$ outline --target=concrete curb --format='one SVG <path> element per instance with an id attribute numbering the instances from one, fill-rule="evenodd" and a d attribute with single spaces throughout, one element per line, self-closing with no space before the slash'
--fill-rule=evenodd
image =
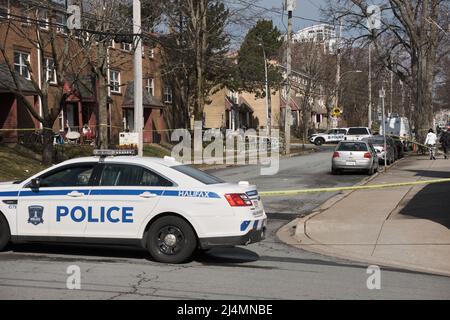
<path id="1" fill-rule="evenodd" d="M 276 234 L 279 240 L 294 247 L 315 253 L 364 264 L 373 264 L 388 268 L 408 270 L 416 272 L 427 273 L 442 276 L 450 276 L 449 271 L 431 268 L 426 268 L 408 265 L 387 259 L 377 258 L 372 259 L 359 256 L 350 252 L 345 251 L 341 249 L 332 248 L 315 240 L 308 235 L 306 229 L 306 225 L 309 220 L 327 210 L 347 197 L 356 190 L 342 192 L 331 198 L 324 203 L 307 216 L 302 218 L 298 218 L 281 227 Z M 364 179 L 355 185 L 365 185 L 377 177 L 382 174 L 378 173 Z M 387 168 L 392 168 L 408 157 L 400 159 Z"/>

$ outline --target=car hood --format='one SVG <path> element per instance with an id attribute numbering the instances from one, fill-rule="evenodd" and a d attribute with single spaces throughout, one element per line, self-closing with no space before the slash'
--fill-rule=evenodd
<path id="1" fill-rule="evenodd" d="M 17 190 L 19 186 L 19 184 L 14 184 L 15 181 L 8 181 L 6 182 L 0 182 L 0 191 L 8 191 Z"/>

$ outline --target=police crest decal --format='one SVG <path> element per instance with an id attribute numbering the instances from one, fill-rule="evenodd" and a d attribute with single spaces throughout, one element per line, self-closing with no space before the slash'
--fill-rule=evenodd
<path id="1" fill-rule="evenodd" d="M 30 223 L 34 225 L 37 225 L 44 222 L 43 217 L 43 213 L 44 209 L 43 206 L 30 206 L 28 207 L 29 215 L 28 223 Z"/>

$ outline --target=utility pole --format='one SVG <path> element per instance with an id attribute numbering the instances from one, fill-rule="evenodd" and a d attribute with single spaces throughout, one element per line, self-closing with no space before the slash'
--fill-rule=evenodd
<path id="1" fill-rule="evenodd" d="M 384 85 L 382 85 L 382 87 L 380 91 L 379 96 L 381 100 L 382 118 L 383 137 L 384 143 L 384 150 L 385 154 L 384 159 L 384 171 L 386 171 L 387 165 L 387 158 L 388 154 L 386 138 L 386 130 L 385 111 L 385 104 L 384 102 L 385 98 L 385 94 Z"/>
<path id="2" fill-rule="evenodd" d="M 339 96 L 340 86 L 341 74 L 340 70 L 341 62 L 341 42 L 342 24 L 341 17 L 339 20 L 339 34 L 337 38 L 337 58 L 336 79 L 336 83 L 335 106 L 337 108 L 339 108 Z"/>
<path id="3" fill-rule="evenodd" d="M 400 112 L 400 116 L 405 116 L 405 110 L 404 105 L 405 97 L 404 88 L 404 84 L 402 80 L 399 80 L 399 81 L 401 88 L 401 103 Z"/>
<path id="4" fill-rule="evenodd" d="M 270 137 L 271 129 L 271 119 L 269 111 L 270 109 L 269 105 L 270 103 L 269 99 L 270 95 L 268 81 L 268 76 L 267 59 L 266 54 L 263 43 L 258 44 L 260 45 L 263 51 L 264 64 L 265 76 L 265 93 L 266 123 L 266 127 L 268 130 L 268 134 Z"/>
<path id="5" fill-rule="evenodd" d="M 390 102 L 389 113 L 392 114 L 393 112 L 393 72 L 394 71 L 390 70 Z M 392 56 L 390 57 L 391 65 L 391 70 L 392 68 Z"/>
<path id="6" fill-rule="evenodd" d="M 296 0 L 286 0 L 288 15 L 287 47 L 287 57 L 286 88 L 286 94 L 285 117 L 284 125 L 285 127 L 285 153 L 286 155 L 290 154 L 290 140 L 291 118 L 290 104 L 291 94 L 290 90 L 291 84 L 290 85 L 291 66 L 291 55 L 292 33 L 292 13 L 295 9 L 296 4 Z"/>
<path id="7" fill-rule="evenodd" d="M 142 81 L 142 56 L 141 25 L 141 0 L 133 0 L 133 32 L 135 35 L 134 42 L 135 46 L 134 57 L 134 112 L 135 132 L 138 133 L 138 155 L 143 157 L 143 97 L 142 92 L 143 88 Z"/>
<path id="8" fill-rule="evenodd" d="M 372 75 L 371 56 L 372 47 L 372 43 L 370 40 L 368 48 L 368 126 L 370 130 L 372 126 Z"/>

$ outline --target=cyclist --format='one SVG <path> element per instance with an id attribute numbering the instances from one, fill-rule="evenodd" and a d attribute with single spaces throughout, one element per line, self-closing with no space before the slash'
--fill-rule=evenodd
<path id="1" fill-rule="evenodd" d="M 424 144 L 428 146 L 429 150 L 430 158 L 430 160 L 436 160 L 434 153 L 434 149 L 436 145 L 437 139 L 437 137 L 433 130 L 433 129 L 430 128 L 426 137 L 425 143 Z"/>

